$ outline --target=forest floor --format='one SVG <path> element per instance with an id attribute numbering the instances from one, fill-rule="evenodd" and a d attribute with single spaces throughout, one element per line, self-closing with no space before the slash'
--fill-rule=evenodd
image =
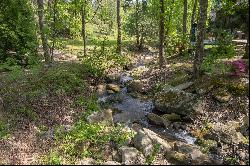
<path id="1" fill-rule="evenodd" d="M 111 93 L 116 93 L 115 88 L 104 88 L 109 84 L 113 84 L 120 90 L 122 86 L 119 81 L 122 73 L 129 73 L 133 79 L 131 84 L 126 85 L 129 96 L 145 101 L 154 100 L 163 88 L 174 87 L 190 82 L 192 67 L 192 59 L 188 57 L 172 57 L 167 59 L 167 65 L 165 69 L 159 69 L 157 65 L 157 51 L 151 48 L 139 52 L 130 50 L 127 54 L 130 60 L 128 65 L 121 67 L 116 66 L 110 67 L 102 77 L 89 76 L 87 67 L 81 64 L 73 46 L 66 50 L 55 50 L 55 62 L 50 68 L 38 66 L 30 70 L 16 71 L 0 74 L 0 96 L 3 101 L 3 109 L 0 108 L 0 164 L 82 164 L 81 156 L 94 158 L 100 164 L 106 161 L 116 160 L 112 153 L 118 148 L 112 146 L 112 141 L 119 145 L 122 140 L 132 137 L 123 131 L 117 124 L 113 129 L 93 125 L 81 120 L 98 110 L 103 109 L 98 102 L 98 97 Z M 183 128 L 196 139 L 195 143 L 204 154 L 213 154 L 221 158 L 223 164 L 247 164 L 249 160 L 248 152 L 249 142 L 248 134 L 244 131 L 249 129 L 249 121 L 247 125 L 249 98 L 248 94 L 249 88 L 248 71 L 239 76 L 217 73 L 212 75 L 207 74 L 199 80 L 186 87 L 183 93 L 194 93 L 198 95 L 202 105 L 202 110 L 194 117 L 184 116 L 179 120 L 171 122 L 168 128 L 175 132 Z M 147 157 L 147 163 L 156 164 L 176 164 L 188 161 L 186 156 L 166 158 L 159 153 Z M 148 129 L 163 128 L 150 120 Z M 156 109 L 150 114 L 156 117 L 166 114 Z M 167 143 L 168 139 L 161 135 L 162 130 L 158 133 Z M 141 127 L 145 127 L 140 121 L 135 120 Z M 135 143 L 130 143 L 126 146 L 136 146 Z M 231 126 L 229 130 L 224 124 Z M 124 162 L 117 159 L 117 163 Z M 82 149 L 91 149 L 86 152 Z M 83 129 L 87 132 L 82 134 Z M 108 134 L 101 135 L 107 131 Z M 110 108 L 110 104 L 105 107 Z M 124 119 L 128 121 L 132 119 Z"/>

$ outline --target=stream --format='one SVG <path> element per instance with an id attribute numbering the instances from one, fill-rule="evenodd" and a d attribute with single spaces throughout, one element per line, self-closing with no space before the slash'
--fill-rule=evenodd
<path id="1" fill-rule="evenodd" d="M 113 110 L 116 110 L 113 116 L 114 123 L 123 123 L 129 127 L 131 127 L 134 122 L 138 123 L 144 127 L 148 128 L 153 131 L 160 135 L 165 139 L 172 140 L 178 140 L 183 141 L 189 144 L 194 144 L 197 138 L 192 137 L 187 131 L 183 130 L 179 130 L 169 129 L 155 125 L 151 125 L 148 121 L 147 116 L 148 113 L 153 112 L 155 107 L 153 101 L 149 99 L 145 100 L 145 99 L 136 98 L 131 96 L 127 91 L 126 83 L 133 80 L 133 78 L 130 74 L 130 71 L 126 71 L 119 75 L 119 83 L 112 82 L 122 87 L 119 93 L 109 94 L 107 92 L 102 96 L 100 96 L 98 100 L 101 106 L 108 103 L 109 107 Z M 134 66 L 137 67 L 146 67 L 141 61 Z"/>

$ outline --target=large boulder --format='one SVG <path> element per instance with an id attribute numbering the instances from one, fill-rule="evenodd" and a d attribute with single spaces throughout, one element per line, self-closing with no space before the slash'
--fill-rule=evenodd
<path id="1" fill-rule="evenodd" d="M 230 121 L 225 124 L 219 122 L 211 124 L 210 127 L 210 128 L 204 136 L 204 138 L 210 139 L 218 141 L 221 141 L 228 144 L 235 143 L 233 144 L 238 144 L 243 141 L 244 137 L 241 133 L 237 131 L 239 127 L 239 125 L 237 122 L 233 121 Z"/>
<path id="2" fill-rule="evenodd" d="M 156 125 L 163 126 L 164 126 L 163 120 L 162 117 L 159 116 L 153 113 L 149 113 L 148 112 L 147 117 L 149 121 L 149 123 Z"/>
<path id="3" fill-rule="evenodd" d="M 158 134 L 151 130 L 146 128 L 144 128 L 140 125 L 136 123 L 135 122 L 132 126 L 132 128 L 135 132 L 139 133 L 138 132 L 146 133 L 144 134 L 148 136 L 148 138 L 150 138 L 153 144 L 159 144 L 160 146 L 160 150 L 165 153 L 166 152 L 170 152 L 172 148 L 169 142 L 161 138 Z"/>
<path id="4" fill-rule="evenodd" d="M 163 139 L 156 133 L 149 129 L 145 128 L 143 128 L 143 132 L 151 139 L 154 144 L 159 144 L 161 148 L 161 151 L 166 152 L 170 152 L 172 148 L 170 144 L 170 143 Z"/>
<path id="5" fill-rule="evenodd" d="M 121 158 L 122 164 L 129 165 L 141 165 L 145 164 L 146 160 L 145 158 L 136 148 L 132 147 L 122 146 L 119 150 L 119 151 Z"/>
<path id="6" fill-rule="evenodd" d="M 113 125 L 112 109 L 111 111 L 111 109 L 107 109 L 99 112 L 95 112 L 87 117 L 87 121 L 90 123 L 100 123 L 109 125 Z"/>
<path id="7" fill-rule="evenodd" d="M 140 80 L 133 80 L 129 82 L 127 88 L 128 88 L 128 92 L 135 92 L 144 93 L 148 92 L 151 88 L 150 84 L 148 79 L 144 79 Z"/>
<path id="8" fill-rule="evenodd" d="M 148 156 L 152 154 L 153 150 L 154 149 L 153 144 L 150 138 L 141 130 L 140 131 L 139 130 L 133 139 L 134 146 L 139 150 L 142 151 L 145 156 Z"/>
<path id="9" fill-rule="evenodd" d="M 196 104 L 196 95 L 174 88 L 170 88 L 167 90 L 165 90 L 155 95 L 155 99 L 154 101 L 156 109 L 165 113 L 171 114 L 169 113 L 174 113 L 185 116 L 194 113 L 196 110 L 197 105 Z"/>
<path id="10" fill-rule="evenodd" d="M 202 153 L 200 149 L 197 146 L 189 144 L 182 142 L 176 141 L 174 144 L 174 148 L 172 149 L 176 151 L 171 155 L 168 157 L 174 160 L 177 164 L 184 164 L 201 165 L 211 165 L 216 164 L 214 165 L 222 164 L 222 160 L 215 160 L 206 154 Z"/>

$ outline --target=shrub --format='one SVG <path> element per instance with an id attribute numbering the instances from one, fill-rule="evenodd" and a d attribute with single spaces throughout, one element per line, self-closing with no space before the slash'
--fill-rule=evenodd
<path id="1" fill-rule="evenodd" d="M 12 58 L 17 60 L 18 64 L 22 64 L 23 62 L 27 60 L 27 57 L 36 56 L 36 49 L 38 45 L 36 34 L 36 25 L 34 17 L 34 13 L 31 6 L 30 1 L 26 0 L 1 0 L 0 3 L 0 55 L 1 53 L 0 59 L 0 63 L 5 62 L 8 58 Z"/>
<path id="2" fill-rule="evenodd" d="M 239 76 L 245 73 L 247 69 L 245 62 L 241 59 L 234 61 L 231 63 L 233 68 L 234 74 L 237 76 Z"/>

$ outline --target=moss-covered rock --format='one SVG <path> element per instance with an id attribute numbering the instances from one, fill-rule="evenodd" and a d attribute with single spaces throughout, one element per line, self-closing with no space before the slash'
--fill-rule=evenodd
<path id="1" fill-rule="evenodd" d="M 239 123 L 238 123 L 234 121 L 230 121 L 225 124 L 219 122 L 215 123 L 212 124 L 210 129 L 209 130 L 204 136 L 205 139 L 209 139 L 217 141 L 221 140 L 223 142 L 229 144 L 233 142 L 233 143 L 237 144 L 243 141 L 243 137 L 244 137 L 241 133 L 237 131 L 239 127 Z"/>
<path id="2" fill-rule="evenodd" d="M 171 152 L 168 156 L 167 154 L 167 158 L 171 161 L 169 162 L 172 162 L 176 164 L 189 164 L 189 160 L 190 161 L 188 157 L 188 155 L 178 152 Z"/>
<path id="3" fill-rule="evenodd" d="M 155 100 L 154 100 L 156 108 L 157 109 L 160 111 L 167 113 L 175 113 L 181 115 L 188 115 L 193 113 L 194 111 L 192 107 L 193 103 L 194 105 L 196 95 L 189 93 L 187 93 L 184 91 L 173 88 L 171 88 L 167 91 L 163 91 L 155 95 Z"/>
<path id="4" fill-rule="evenodd" d="M 181 121 L 181 116 L 177 114 L 173 113 L 169 114 L 165 114 L 161 117 L 167 120 L 172 122 L 176 122 Z"/>
<path id="5" fill-rule="evenodd" d="M 221 89 L 220 89 L 213 95 L 214 97 L 214 98 L 220 102 L 225 103 L 223 102 L 228 102 L 230 100 L 231 96 L 232 95 L 225 90 Z"/>
<path id="6" fill-rule="evenodd" d="M 150 123 L 161 126 L 165 126 L 164 125 L 162 117 L 159 116 L 153 113 L 148 113 L 147 118 L 148 118 Z"/>
<path id="7" fill-rule="evenodd" d="M 119 85 L 113 84 L 107 84 L 106 87 L 107 90 L 110 90 L 114 92 L 120 92 L 120 88 Z"/>
<path id="8" fill-rule="evenodd" d="M 129 82 L 127 88 L 128 88 L 128 92 L 132 92 L 133 94 L 133 92 L 146 93 L 150 91 L 152 87 L 150 86 L 149 81 L 148 79 L 143 79 L 141 80 L 133 80 Z"/>

